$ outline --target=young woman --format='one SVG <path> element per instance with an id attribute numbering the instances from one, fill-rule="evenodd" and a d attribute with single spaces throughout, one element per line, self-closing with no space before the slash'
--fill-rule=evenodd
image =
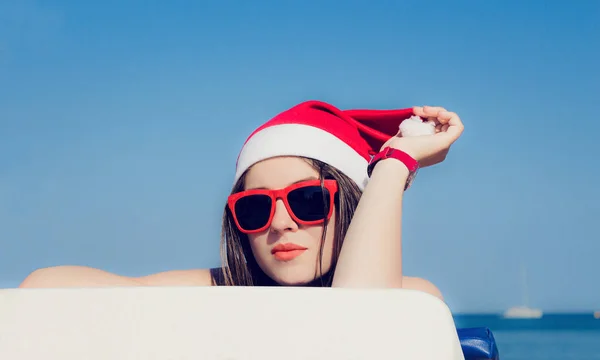
<path id="1" fill-rule="evenodd" d="M 438 289 L 427 280 L 403 276 L 401 256 L 402 195 L 414 179 L 417 169 L 443 161 L 450 147 L 461 135 L 464 127 L 457 115 L 439 107 L 417 107 L 399 110 L 340 110 L 324 102 L 307 101 L 283 112 L 256 129 L 247 139 L 237 160 L 233 190 L 227 201 L 223 217 L 221 247 L 222 267 L 217 269 L 175 270 L 136 278 L 121 276 L 93 268 L 76 266 L 60 266 L 36 270 L 23 281 L 20 287 L 162 286 L 208 286 L 213 285 L 278 286 L 388 287 L 418 289 L 442 298 Z M 398 132 L 400 123 L 414 115 L 435 122 L 435 134 L 402 138 Z"/>

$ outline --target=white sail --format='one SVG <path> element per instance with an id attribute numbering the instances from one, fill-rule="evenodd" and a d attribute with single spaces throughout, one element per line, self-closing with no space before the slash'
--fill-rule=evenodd
<path id="1" fill-rule="evenodd" d="M 523 305 L 519 306 L 515 306 L 508 309 L 503 314 L 505 318 L 522 318 L 535 319 L 543 317 L 543 311 L 537 308 L 533 308 L 529 306 L 529 291 L 527 279 L 527 273 L 526 268 L 522 261 L 521 265 L 522 291 L 523 301 Z"/>

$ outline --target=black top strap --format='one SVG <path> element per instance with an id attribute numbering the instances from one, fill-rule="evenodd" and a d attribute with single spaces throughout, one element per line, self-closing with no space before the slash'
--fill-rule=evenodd
<path id="1" fill-rule="evenodd" d="M 224 273 L 222 268 L 211 268 L 210 272 L 212 280 L 214 286 L 226 286 L 225 278 Z M 324 276 L 309 283 L 304 285 L 308 287 L 327 287 L 331 286 L 331 279 L 333 274 L 331 272 L 324 274 Z M 259 275 L 254 278 L 255 286 L 279 286 L 278 284 L 261 271 Z"/>
<path id="2" fill-rule="evenodd" d="M 213 285 L 218 286 L 226 286 L 225 279 L 222 268 L 211 268 L 210 271 L 211 276 L 213 283 Z"/>

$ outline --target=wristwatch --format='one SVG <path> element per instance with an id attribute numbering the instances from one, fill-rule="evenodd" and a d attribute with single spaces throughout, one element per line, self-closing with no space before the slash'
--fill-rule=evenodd
<path id="1" fill-rule="evenodd" d="M 407 167 L 409 171 L 409 175 L 405 186 L 405 190 L 409 188 L 417 174 L 419 168 L 419 164 L 417 160 L 413 159 L 410 155 L 400 150 L 390 147 L 386 147 L 378 153 L 374 155 L 370 161 L 367 169 L 367 173 L 369 177 L 370 177 L 375 166 L 378 162 L 385 159 L 392 158 L 400 161 Z"/>

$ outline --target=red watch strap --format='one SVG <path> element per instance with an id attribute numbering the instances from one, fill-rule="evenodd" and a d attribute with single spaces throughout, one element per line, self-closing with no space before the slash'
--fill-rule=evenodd
<path id="1" fill-rule="evenodd" d="M 402 162 L 408 169 L 411 174 L 417 171 L 419 167 L 419 162 L 406 153 L 400 150 L 390 147 L 386 147 L 372 158 L 368 166 L 367 171 L 368 176 L 370 177 L 375 166 L 378 161 L 389 158 L 393 158 L 398 160 Z"/>

